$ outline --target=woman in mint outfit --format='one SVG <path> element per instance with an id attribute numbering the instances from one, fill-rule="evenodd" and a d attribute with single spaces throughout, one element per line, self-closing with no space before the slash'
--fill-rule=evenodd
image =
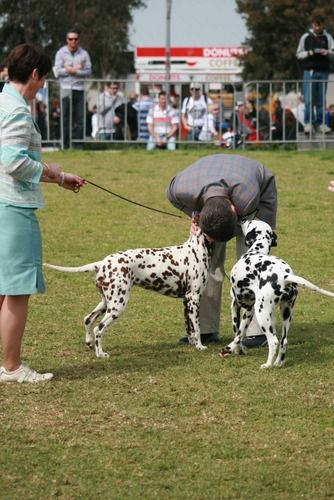
<path id="1" fill-rule="evenodd" d="M 0 95 L 0 332 L 2 348 L 2 365 L 0 369 L 0 382 L 38 382 L 50 380 L 53 373 L 38 373 L 21 362 L 21 346 L 27 318 L 29 298 L 31 294 L 44 292 L 44 282 L 42 270 L 42 250 L 39 226 L 35 214 L 36 209 L 44 207 L 40 187 L 41 182 L 53 183 L 67 189 L 75 191 L 85 183 L 80 176 L 62 172 L 57 164 L 47 164 L 41 161 L 41 134 L 30 112 L 30 101 L 34 99 L 38 90 L 44 86 L 46 76 L 52 66 L 51 61 L 42 48 L 29 44 L 22 44 L 13 49 L 8 58 L 8 71 L 9 79 Z"/>

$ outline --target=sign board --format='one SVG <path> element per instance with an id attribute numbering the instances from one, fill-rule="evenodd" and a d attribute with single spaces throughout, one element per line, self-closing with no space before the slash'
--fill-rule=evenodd
<path id="1" fill-rule="evenodd" d="M 240 82 L 242 69 L 239 57 L 247 53 L 247 49 L 243 47 L 171 47 L 170 52 L 170 78 L 172 82 L 185 81 L 195 81 L 208 82 L 221 81 Z M 135 51 L 135 67 L 138 80 L 143 81 L 161 81 L 165 80 L 166 70 L 166 47 L 137 47 Z"/>

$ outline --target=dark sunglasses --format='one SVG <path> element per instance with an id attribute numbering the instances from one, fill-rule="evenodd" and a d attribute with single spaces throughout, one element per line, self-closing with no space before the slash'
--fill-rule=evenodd
<path id="1" fill-rule="evenodd" d="M 78 39 L 78 37 L 68 37 L 68 40 L 71 41 L 75 40 L 76 42 Z"/>

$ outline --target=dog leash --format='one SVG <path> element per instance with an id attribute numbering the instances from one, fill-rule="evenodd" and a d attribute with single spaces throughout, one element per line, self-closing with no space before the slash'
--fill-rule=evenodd
<path id="1" fill-rule="evenodd" d="M 112 195 L 122 200 L 152 211 L 154 211 L 162 214 L 171 216 L 180 219 L 186 220 L 186 218 L 176 214 L 165 211 L 152 207 L 148 206 L 132 200 L 114 192 L 89 180 L 85 179 L 86 183 L 87 183 Z"/>

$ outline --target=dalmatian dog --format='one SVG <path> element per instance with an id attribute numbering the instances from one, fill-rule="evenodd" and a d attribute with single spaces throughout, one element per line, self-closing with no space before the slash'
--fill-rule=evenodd
<path id="1" fill-rule="evenodd" d="M 334 297 L 334 293 L 322 289 L 302 277 L 293 274 L 291 267 L 285 261 L 273 256 L 268 256 L 271 246 L 276 246 L 276 235 L 267 223 L 257 220 L 243 220 L 241 225 L 248 250 L 237 262 L 232 269 L 230 278 L 231 284 L 231 305 L 234 339 L 231 343 L 224 347 L 220 355 L 225 358 L 231 354 L 240 354 L 243 350 L 242 341 L 254 314 L 262 332 L 266 335 L 269 351 L 266 363 L 262 364 L 260 368 L 269 368 L 273 366 L 281 367 L 284 363 L 288 342 L 287 338 L 293 310 L 298 292 L 298 285 L 302 285 L 329 297 Z M 282 320 L 282 334 L 279 342 L 276 334 L 274 320 L 274 309 L 279 303 Z M 241 308 L 243 308 L 243 312 L 241 316 Z"/>
<path id="2" fill-rule="evenodd" d="M 107 327 L 118 318 L 127 306 L 131 289 L 134 285 L 157 292 L 175 298 L 183 298 L 186 331 L 190 343 L 200 350 L 206 349 L 201 342 L 200 334 L 199 311 L 201 296 L 207 284 L 211 255 L 211 242 L 198 228 L 183 245 L 160 248 L 150 248 L 132 249 L 115 253 L 107 256 L 103 260 L 78 267 L 65 267 L 48 264 L 43 265 L 53 269 L 64 272 L 85 272 L 92 271 L 96 272 L 95 282 L 101 296 L 100 302 L 84 319 L 86 335 L 86 345 L 91 348 L 95 347 L 96 357 L 108 357 L 107 353 L 102 350 L 102 338 Z M 94 322 L 103 314 L 104 316 L 94 328 Z"/>

